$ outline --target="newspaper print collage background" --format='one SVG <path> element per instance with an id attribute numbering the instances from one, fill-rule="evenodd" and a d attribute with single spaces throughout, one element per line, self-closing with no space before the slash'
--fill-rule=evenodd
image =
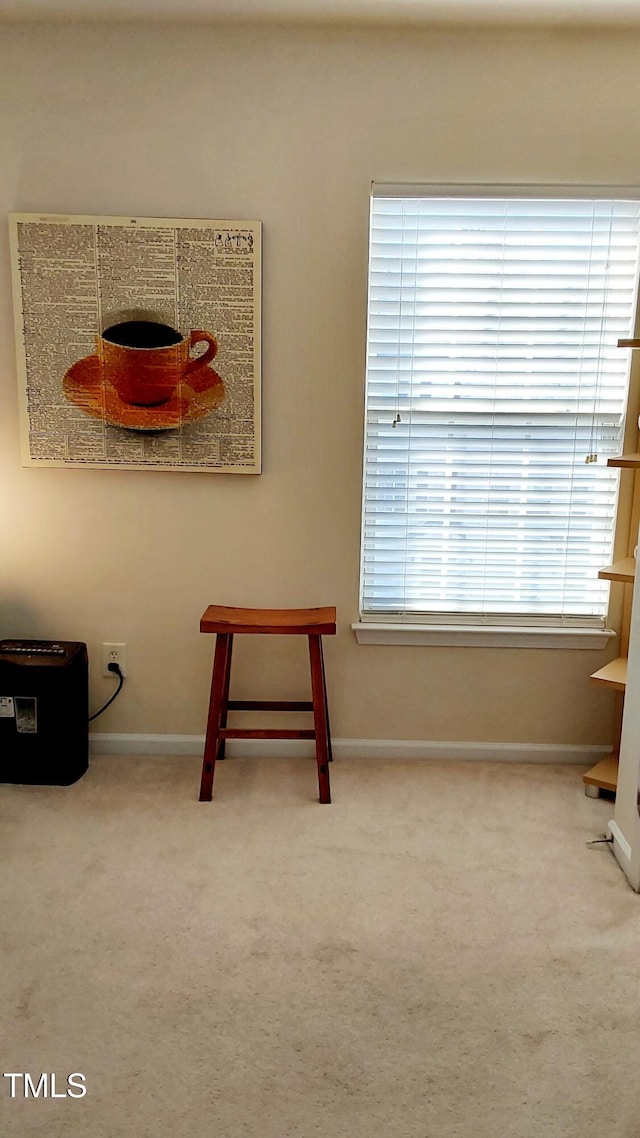
<path id="1" fill-rule="evenodd" d="M 259 222 L 12 214 L 10 226 L 18 366 L 21 400 L 22 463 L 32 466 L 106 467 L 242 473 L 260 473 L 260 320 L 261 226 Z M 98 351 L 99 334 L 117 322 L 142 319 L 165 323 L 187 340 L 193 330 L 204 330 L 218 341 L 218 351 L 212 362 L 200 368 L 198 382 L 187 376 L 169 402 L 156 408 L 126 406 L 104 376 Z"/>

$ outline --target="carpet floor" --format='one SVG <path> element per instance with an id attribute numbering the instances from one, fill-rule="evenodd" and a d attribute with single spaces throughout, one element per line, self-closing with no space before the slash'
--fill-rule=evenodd
<path id="1" fill-rule="evenodd" d="M 606 844 L 595 845 L 613 811 L 611 802 L 585 798 L 579 767 L 493 763 L 334 762 L 332 772 L 333 805 L 319 806 L 314 761 L 232 759 L 219 766 L 213 803 L 198 804 L 199 761 L 193 758 L 95 757 L 86 776 L 70 788 L 0 786 L 2 1072 L 49 1078 L 35 1099 L 23 1078 L 0 1078 L 0 1133 L 9 1138 L 439 1138 L 632 1138 L 640 1136 L 640 897 L 631 890 Z M 66 1095 L 72 1072 L 84 1075 L 85 1096 Z"/>

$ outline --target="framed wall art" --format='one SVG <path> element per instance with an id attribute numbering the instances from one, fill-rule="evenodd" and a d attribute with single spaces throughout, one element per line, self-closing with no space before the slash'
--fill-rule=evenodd
<path id="1" fill-rule="evenodd" d="M 261 411 L 260 352 L 261 223 L 248 221 L 12 214 L 9 218 L 20 402 L 23 465 L 261 473 L 260 430 Z"/>

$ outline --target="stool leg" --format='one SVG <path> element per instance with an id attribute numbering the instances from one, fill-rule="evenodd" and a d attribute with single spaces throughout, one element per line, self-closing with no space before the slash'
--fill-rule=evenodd
<path id="1" fill-rule="evenodd" d="M 327 738 L 328 746 L 328 758 L 331 763 L 333 761 L 329 715 L 324 661 L 323 645 L 322 638 L 319 638 L 320 642 L 320 655 L 322 671 L 324 705 L 326 721 Z"/>
<path id="2" fill-rule="evenodd" d="M 230 686 L 231 665 L 233 645 L 233 634 L 228 634 L 228 648 L 226 656 L 224 689 L 223 691 L 220 724 L 220 728 L 225 728 L 227 725 L 228 705 Z M 219 761 L 225 759 L 225 748 L 226 740 L 223 738 L 218 740 L 217 753 L 216 757 Z"/>
<path id="3" fill-rule="evenodd" d="M 329 771 L 328 765 L 329 757 L 328 718 L 326 703 L 326 695 L 323 677 L 321 639 L 320 635 L 308 635 L 309 647 L 312 695 L 319 788 L 319 802 L 326 805 L 331 802 Z"/>
<path id="4" fill-rule="evenodd" d="M 225 687 L 227 672 L 227 661 L 230 649 L 229 645 L 230 635 L 226 633 L 217 633 L 208 716 L 199 801 L 211 801 L 222 714 L 226 712 L 226 705 L 223 709 Z"/>

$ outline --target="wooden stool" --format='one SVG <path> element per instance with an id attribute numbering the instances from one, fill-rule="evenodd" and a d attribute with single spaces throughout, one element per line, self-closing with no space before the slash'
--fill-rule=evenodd
<path id="1" fill-rule="evenodd" d="M 335 607 L 304 609 L 249 609 L 215 606 L 209 606 L 200 621 L 200 632 L 216 634 L 216 641 L 199 801 L 211 801 L 216 760 L 224 757 L 226 739 L 315 739 L 320 803 L 327 804 L 331 802 L 328 762 L 332 760 L 330 732 L 322 644 L 322 636 L 336 634 L 336 611 Z M 234 634 L 307 635 L 309 644 L 312 701 L 267 701 L 229 700 L 230 676 Z M 233 729 L 227 727 L 228 710 L 313 711 L 314 728 L 309 730 L 269 729 Z"/>

